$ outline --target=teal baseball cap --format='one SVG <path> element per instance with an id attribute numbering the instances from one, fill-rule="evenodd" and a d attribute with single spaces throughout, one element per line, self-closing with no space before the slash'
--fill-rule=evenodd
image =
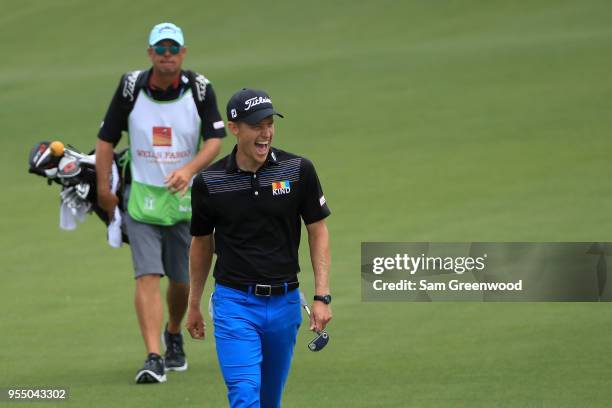
<path id="1" fill-rule="evenodd" d="M 149 45 L 152 46 L 163 40 L 170 40 L 174 41 L 180 45 L 180 46 L 184 46 L 184 37 L 181 28 L 172 23 L 166 22 L 155 25 L 151 31 L 149 38 Z"/>

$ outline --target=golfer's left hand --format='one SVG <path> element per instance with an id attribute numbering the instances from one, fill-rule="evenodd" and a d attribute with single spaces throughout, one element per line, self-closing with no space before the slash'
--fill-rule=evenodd
<path id="1" fill-rule="evenodd" d="M 324 330 L 327 324 L 332 318 L 331 306 L 319 301 L 314 301 L 311 307 L 310 326 L 310 330 L 318 332 Z"/>
<path id="2" fill-rule="evenodd" d="M 169 174 L 165 179 L 165 184 L 169 191 L 173 193 L 180 192 L 181 196 L 184 196 L 188 189 L 192 178 L 195 174 L 185 166 L 176 170 Z"/>

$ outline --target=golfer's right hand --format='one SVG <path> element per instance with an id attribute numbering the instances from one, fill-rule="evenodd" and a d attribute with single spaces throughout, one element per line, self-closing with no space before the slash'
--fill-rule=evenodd
<path id="1" fill-rule="evenodd" d="M 98 204 L 108 215 L 110 221 L 112 221 L 114 217 L 114 212 L 115 208 L 118 204 L 119 200 L 117 196 L 109 190 L 105 191 L 98 191 Z"/>
<path id="2" fill-rule="evenodd" d="M 206 326 L 202 314 L 198 308 L 193 308 L 189 307 L 187 316 L 187 320 L 186 327 L 189 333 L 193 339 L 201 340 L 205 339 L 205 330 Z"/>

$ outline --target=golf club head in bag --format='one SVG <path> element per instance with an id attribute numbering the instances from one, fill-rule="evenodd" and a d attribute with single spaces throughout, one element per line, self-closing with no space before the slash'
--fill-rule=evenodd
<path id="1" fill-rule="evenodd" d="M 29 172 L 46 178 L 49 185 L 55 182 L 63 186 L 60 195 L 62 203 L 66 204 L 67 208 L 75 214 L 79 212 L 86 213 L 93 211 L 107 226 L 110 222 L 107 212 L 97 205 L 97 181 L 95 165 L 95 155 L 93 150 L 88 155 L 69 145 L 65 145 L 58 141 L 51 142 L 43 141 L 34 146 L 29 155 Z M 128 149 L 124 149 L 114 155 L 114 161 L 119 166 L 123 157 Z M 120 210 L 123 210 L 122 189 L 117 190 Z M 122 233 L 122 239 L 123 243 L 130 243 L 126 233 Z M 119 183 L 121 184 L 121 171 L 119 171 Z"/>
<path id="2" fill-rule="evenodd" d="M 57 176 L 64 181 L 71 179 L 75 179 L 81 172 L 81 167 L 77 158 L 68 156 L 63 156 L 59 163 Z"/>
<path id="3" fill-rule="evenodd" d="M 308 347 L 309 350 L 315 352 L 322 350 L 327 344 L 329 340 L 329 335 L 326 330 L 322 330 L 324 331 L 316 332 L 317 336 L 313 340 L 309 342 Z M 310 318 L 311 313 L 305 298 L 304 294 L 300 290 L 300 298 L 302 306 L 306 312 Z"/>

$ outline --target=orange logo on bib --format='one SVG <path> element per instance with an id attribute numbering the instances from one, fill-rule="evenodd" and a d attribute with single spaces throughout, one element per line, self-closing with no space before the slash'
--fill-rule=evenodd
<path id="1" fill-rule="evenodd" d="M 172 146 L 172 127 L 153 127 L 153 146 Z"/>

